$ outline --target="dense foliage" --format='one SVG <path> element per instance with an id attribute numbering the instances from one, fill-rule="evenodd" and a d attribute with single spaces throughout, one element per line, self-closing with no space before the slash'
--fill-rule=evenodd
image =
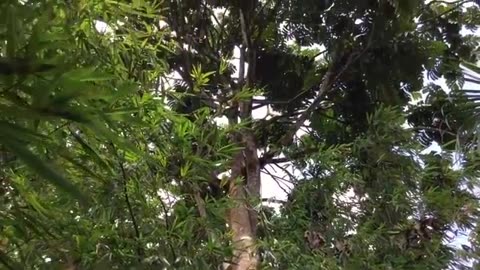
<path id="1" fill-rule="evenodd" d="M 219 0 L 111 1 L 5 0 L 0 3 L 0 264 L 4 269 L 425 269 L 470 268 L 479 257 L 477 180 L 479 176 L 478 127 L 478 89 L 480 68 L 476 67 L 479 39 L 473 32 L 480 23 L 479 1 L 355 0 Z M 280 190 L 270 182 L 289 183 L 288 198 L 274 208 L 262 202 L 261 185 Z M 441 151 L 424 151 L 432 142 L 441 146 Z M 458 242 L 462 233 L 471 233 L 470 239 Z"/>

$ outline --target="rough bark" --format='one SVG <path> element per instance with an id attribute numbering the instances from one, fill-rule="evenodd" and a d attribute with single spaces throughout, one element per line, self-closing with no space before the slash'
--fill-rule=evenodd
<path id="1" fill-rule="evenodd" d="M 244 169 L 244 150 L 235 157 L 232 167 L 232 177 L 229 189 L 229 195 L 233 200 L 235 205 L 229 210 L 228 222 L 233 234 L 232 240 L 235 249 L 234 252 L 233 264 L 227 269 L 238 270 L 256 269 L 258 263 L 255 248 L 255 240 L 256 238 L 254 226 L 255 223 L 252 224 L 252 219 L 251 214 L 253 211 L 249 209 L 247 190 L 245 182 L 249 181 L 245 178 Z"/>
<path id="2" fill-rule="evenodd" d="M 257 147 L 253 135 L 247 131 L 241 135 L 244 148 L 241 152 L 236 155 L 232 165 L 232 172 L 229 190 L 229 195 L 235 204 L 229 212 L 228 222 L 233 234 L 233 243 L 235 248 L 233 261 L 234 263 L 227 269 L 238 270 L 242 270 L 257 269 L 259 264 L 258 257 L 256 250 L 256 243 L 257 214 L 249 201 L 259 198 L 260 194 L 260 163 L 257 154 Z"/>
<path id="3" fill-rule="evenodd" d="M 232 167 L 232 172 L 229 191 L 229 196 L 235 201 L 235 205 L 229 212 L 229 224 L 233 234 L 234 253 L 233 264 L 227 269 L 238 270 L 245 270 L 258 269 L 259 264 L 259 260 L 256 247 L 256 236 L 258 216 L 251 203 L 257 201 L 260 197 L 260 174 L 261 170 L 260 161 L 257 154 L 258 147 L 254 133 L 250 128 L 245 128 L 238 135 L 237 142 L 241 144 L 244 148 L 234 159 Z M 238 87 L 239 91 L 245 87 L 249 88 L 254 86 L 254 75 L 256 56 L 256 51 L 251 41 L 249 27 L 247 26 L 248 18 L 254 10 L 250 10 L 245 12 L 241 11 L 239 15 L 242 29 L 243 43 L 241 48 L 239 68 L 239 80 Z M 248 122 L 252 119 L 252 98 L 238 103 L 238 110 L 241 121 Z M 249 63 L 248 71 L 245 70 L 245 62 Z M 247 73 L 246 80 L 244 80 L 245 71 Z"/>

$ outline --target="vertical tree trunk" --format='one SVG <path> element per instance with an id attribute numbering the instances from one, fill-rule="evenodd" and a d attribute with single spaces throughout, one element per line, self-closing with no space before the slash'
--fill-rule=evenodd
<path id="1" fill-rule="evenodd" d="M 235 201 L 235 206 L 229 211 L 229 224 L 232 231 L 235 251 L 234 256 L 234 264 L 229 268 L 233 270 L 244 270 L 257 269 L 259 265 L 258 256 L 256 246 L 256 233 L 258 216 L 250 202 L 259 201 L 260 195 L 260 171 L 261 167 L 257 153 L 258 149 L 255 136 L 251 128 L 246 127 L 238 135 L 237 141 L 244 149 L 235 156 L 232 168 L 232 172 L 229 191 L 229 197 Z M 239 89 L 243 89 L 243 86 L 249 87 L 253 87 L 253 74 L 255 55 L 250 48 L 249 55 L 249 66 L 246 83 L 243 82 L 245 59 L 245 49 L 250 46 L 244 46 L 241 50 L 239 73 Z M 238 103 L 238 110 L 241 121 L 248 122 L 252 119 L 252 99 Z"/>
<path id="2" fill-rule="evenodd" d="M 259 259 L 256 244 L 256 236 L 258 216 L 251 202 L 258 202 L 260 197 L 260 183 L 261 179 L 260 174 L 261 167 L 257 153 L 258 149 L 255 136 L 250 126 L 242 130 L 236 141 L 244 147 L 240 153 L 235 156 L 232 168 L 232 172 L 229 191 L 229 197 L 235 201 L 235 206 L 229 211 L 229 224 L 233 234 L 234 248 L 234 263 L 228 268 L 234 270 L 249 270 L 258 269 L 259 265 Z M 255 9 L 255 5 L 247 5 L 242 7 L 239 13 L 243 41 L 240 49 L 238 91 L 248 88 L 254 87 L 255 79 L 256 48 L 252 39 L 252 19 Z M 252 119 L 252 97 L 248 100 L 240 101 L 238 105 L 238 110 L 240 121 L 248 124 Z M 248 63 L 248 71 L 245 70 L 245 63 Z M 234 122 L 238 119 L 232 119 Z"/>
<path id="3" fill-rule="evenodd" d="M 237 154 L 232 165 L 232 172 L 229 191 L 229 195 L 236 204 L 229 212 L 228 222 L 233 234 L 234 254 L 233 264 L 227 269 L 238 270 L 244 270 L 257 269 L 259 264 L 256 243 L 257 214 L 253 207 L 249 201 L 258 199 L 260 195 L 260 165 L 256 150 L 257 148 L 253 135 L 249 131 L 242 135 L 242 141 L 244 145 L 244 150 Z"/>

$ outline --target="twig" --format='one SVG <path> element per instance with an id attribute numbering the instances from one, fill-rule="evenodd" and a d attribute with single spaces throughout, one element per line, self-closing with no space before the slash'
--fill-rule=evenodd
<path id="1" fill-rule="evenodd" d="M 167 231 L 170 231 L 172 227 L 172 226 L 168 217 L 168 210 L 166 205 L 161 196 L 159 196 L 160 198 L 159 197 L 160 204 L 164 213 L 165 217 L 165 224 Z M 175 261 L 177 260 L 177 256 L 174 248 L 170 241 L 167 241 L 169 248 L 172 254 L 173 260 L 171 261 Z M 154 170 L 151 165 L 151 164 L 147 162 L 147 165 L 151 173 L 152 179 Z"/>
<path id="2" fill-rule="evenodd" d="M 407 129 L 408 130 L 418 131 L 419 130 L 426 130 L 438 132 L 456 136 L 457 134 L 453 132 L 446 130 L 445 130 L 438 128 L 429 127 L 419 126 L 420 127 L 415 127 Z"/>
<path id="3" fill-rule="evenodd" d="M 270 177 L 271 175 L 272 180 L 274 180 L 277 184 L 280 189 L 286 194 L 289 194 L 289 191 L 283 187 L 283 183 L 282 185 L 278 179 L 283 180 L 284 180 L 268 171 L 267 169 L 264 169 L 266 174 L 267 173 Z"/>
<path id="4" fill-rule="evenodd" d="M 200 196 L 200 192 L 199 190 L 195 190 L 193 195 L 194 197 L 195 202 L 196 202 L 199 214 L 203 221 L 207 221 L 208 219 L 206 208 L 205 200 Z M 209 239 L 209 240 L 213 240 L 213 236 L 211 231 L 206 225 L 205 230 L 206 232 Z"/>
<path id="5" fill-rule="evenodd" d="M 144 253 L 144 251 L 140 243 L 140 233 L 137 221 L 133 211 L 133 208 L 130 201 L 128 194 L 128 189 L 127 185 L 128 181 L 128 177 L 125 168 L 121 159 L 113 143 L 110 143 L 111 146 L 117 159 L 121 171 L 123 186 L 123 190 L 125 202 L 127 206 L 132 223 L 134 228 L 138 246 L 137 249 L 137 254 L 139 257 L 139 261 L 142 261 Z"/>
<path id="6" fill-rule="evenodd" d="M 57 127 L 53 130 L 48 133 L 48 137 L 49 136 L 61 129 L 71 124 L 71 122 L 70 121 L 66 121 L 68 122 L 64 123 L 61 125 Z"/>
<path id="7" fill-rule="evenodd" d="M 287 201 L 282 200 L 274 198 L 262 198 L 262 202 L 274 203 L 283 204 L 287 203 Z"/>
<path id="8" fill-rule="evenodd" d="M 293 129 L 289 133 L 288 131 L 282 139 L 281 137 L 280 143 L 284 145 L 289 145 L 293 139 L 293 137 L 296 132 L 310 116 L 312 112 L 316 110 L 320 105 L 321 102 L 326 95 L 329 91 L 334 82 L 340 78 L 350 65 L 357 60 L 369 49 L 373 39 L 373 33 L 376 31 L 374 26 L 369 38 L 368 43 L 362 51 L 356 55 L 352 53 L 343 67 L 336 75 L 334 75 L 337 64 L 337 60 L 333 61 L 323 78 L 320 88 L 319 93 L 307 110 L 300 116 L 295 124 Z"/>
<path id="9" fill-rule="evenodd" d="M 419 22 L 419 24 L 424 24 L 431 21 L 435 20 L 449 13 L 454 11 L 458 8 L 462 6 L 464 4 L 473 1 L 471 0 L 465 0 L 461 1 L 452 2 L 449 4 L 457 3 L 456 5 L 449 9 L 443 12 L 432 18 L 430 18 L 426 20 Z M 436 2 L 441 2 L 439 1 L 433 1 Z M 429 5 L 431 4 L 430 2 Z"/>
<path id="10" fill-rule="evenodd" d="M 279 7 L 282 2 L 282 0 L 276 0 L 276 1 L 271 13 L 270 13 L 268 17 L 265 21 L 269 22 L 272 21 L 273 18 L 278 10 Z M 261 40 L 262 37 L 264 32 L 267 28 L 265 25 L 264 27 L 260 27 L 258 34 L 254 42 L 256 45 L 260 39 Z M 262 13 L 264 8 L 271 2 L 269 1 L 262 6 L 257 14 L 261 16 L 261 12 Z M 256 19 L 255 16 L 254 19 Z"/>
<path id="11" fill-rule="evenodd" d="M 277 167 L 290 177 L 291 180 L 290 181 L 284 180 L 284 181 L 294 184 L 296 181 L 297 180 L 296 177 L 285 168 L 283 167 L 278 164 L 272 164 Z"/>
<path id="12" fill-rule="evenodd" d="M 324 50 L 319 52 L 312 57 L 314 59 L 319 56 L 323 54 L 329 50 L 327 49 Z"/>
<path id="13" fill-rule="evenodd" d="M 241 89 L 242 88 L 243 88 L 245 80 L 245 46 L 242 45 L 240 49 L 239 69 L 238 87 Z"/>
<path id="14" fill-rule="evenodd" d="M 293 160 L 291 158 L 283 157 L 285 158 L 280 158 L 272 159 L 268 161 L 268 164 L 274 164 L 285 163 Z"/>

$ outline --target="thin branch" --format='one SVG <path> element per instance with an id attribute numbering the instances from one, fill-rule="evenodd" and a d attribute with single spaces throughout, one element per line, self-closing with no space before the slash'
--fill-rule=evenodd
<path id="1" fill-rule="evenodd" d="M 159 196 L 159 198 L 160 204 L 165 216 L 165 224 L 167 231 L 170 231 L 172 227 L 172 225 L 168 217 L 168 210 L 166 205 L 161 196 Z M 169 248 L 172 254 L 173 260 L 171 261 L 175 261 L 177 260 L 177 256 L 174 248 L 170 241 L 167 241 Z M 147 162 L 147 165 L 151 174 L 152 180 L 154 175 L 153 172 L 155 171 L 149 162 Z"/>
<path id="2" fill-rule="evenodd" d="M 247 29 L 245 15 L 242 10 L 241 8 L 240 10 L 240 17 L 241 33 L 243 41 L 243 45 L 249 49 L 251 48 L 251 42 L 249 38 L 249 34 Z"/>
<path id="3" fill-rule="evenodd" d="M 298 152 L 290 154 L 289 157 L 279 158 L 274 158 L 275 155 L 271 152 L 268 152 L 263 155 L 260 159 L 260 163 L 262 167 L 262 168 L 267 165 L 270 164 L 275 164 L 287 162 L 299 159 L 303 159 L 307 156 L 311 154 L 316 153 L 320 150 L 319 149 L 314 147 L 310 147 Z"/>
<path id="4" fill-rule="evenodd" d="M 287 203 L 287 201 L 274 198 L 262 198 L 262 202 L 272 203 L 285 204 Z"/>
<path id="5" fill-rule="evenodd" d="M 302 111 L 292 111 L 292 112 L 280 115 L 273 115 L 270 119 L 266 120 L 266 124 L 268 124 L 274 122 L 275 122 L 280 119 L 287 118 L 291 117 L 296 116 L 302 113 Z"/>
<path id="6" fill-rule="evenodd" d="M 407 129 L 408 130 L 416 131 L 421 130 L 435 131 L 436 132 L 444 133 L 455 136 L 458 135 L 455 133 L 450 131 L 437 128 L 430 127 L 418 126 L 420 127 L 415 127 Z"/>
<path id="7" fill-rule="evenodd" d="M 273 0 L 267 0 L 265 4 L 260 7 L 259 11 L 255 14 L 254 18 L 255 18 L 259 15 L 262 16 L 260 15 L 264 12 L 263 11 L 267 5 L 268 6 L 272 1 Z M 277 6 L 281 0 L 277 0 L 276 3 Z M 267 20 L 267 21 L 271 21 L 269 20 L 271 19 Z"/>
<path id="8" fill-rule="evenodd" d="M 217 49 L 219 46 L 219 44 L 223 39 L 225 31 L 225 27 L 226 23 L 224 22 L 227 20 L 223 20 L 221 24 L 220 21 L 215 14 L 214 10 L 211 8 L 210 8 L 202 1 L 203 4 L 206 10 L 210 10 L 211 11 L 210 14 L 218 25 L 220 29 L 220 31 L 218 31 L 215 27 L 211 27 L 218 33 L 219 37 L 217 40 L 216 38 L 217 44 L 214 45 Z M 223 19 L 224 18 L 227 11 L 227 9 L 225 9 L 222 15 Z"/>
<path id="9" fill-rule="evenodd" d="M 318 114 L 324 117 L 335 121 L 344 125 L 348 124 L 344 121 L 334 117 L 330 116 L 327 115 L 327 114 L 320 112 L 317 111 Z"/>
<path id="10" fill-rule="evenodd" d="M 267 173 L 270 177 L 271 175 L 272 180 L 273 180 L 277 183 L 278 187 L 286 194 L 289 194 L 289 191 L 282 186 L 285 184 L 281 184 L 279 180 L 279 179 L 285 181 L 285 180 L 280 177 L 277 176 L 273 174 L 266 169 L 264 169 L 266 174 Z"/>
<path id="11" fill-rule="evenodd" d="M 268 155 L 268 153 L 265 154 L 265 155 L 260 158 L 261 167 L 263 168 L 267 165 L 273 165 L 273 164 L 277 165 L 281 163 L 285 163 L 290 162 L 293 160 L 295 160 L 296 159 L 292 157 L 288 157 L 274 158 Z M 301 151 L 298 155 L 299 157 L 306 153 L 305 151 Z"/>
<path id="12" fill-rule="evenodd" d="M 238 84 L 239 89 L 243 88 L 245 81 L 245 46 L 242 45 L 240 49 L 239 69 L 239 73 Z"/>
<path id="13" fill-rule="evenodd" d="M 433 21 L 445 15 L 454 11 L 460 7 L 464 4 L 470 2 L 472 2 L 472 0 L 459 0 L 461 1 L 452 2 L 448 4 L 458 3 L 451 8 L 443 12 L 432 18 L 427 19 L 423 21 L 419 22 L 419 24 L 424 24 L 428 22 Z M 441 2 L 439 1 L 434 1 L 437 2 Z"/>
<path id="14" fill-rule="evenodd" d="M 293 159 L 285 157 L 283 158 L 278 158 L 270 159 L 267 164 L 276 164 L 289 162 Z"/>
<path id="15" fill-rule="evenodd" d="M 64 123 L 61 125 L 57 127 L 53 130 L 48 133 L 48 137 L 49 136 L 61 129 L 71 124 L 71 122 L 70 121 L 66 121 L 68 122 Z"/>
<path id="16" fill-rule="evenodd" d="M 111 146 L 114 153 L 116 157 L 121 171 L 123 186 L 123 190 L 125 202 L 127 206 L 129 213 L 134 229 L 137 241 L 137 254 L 139 257 L 139 261 L 142 261 L 144 255 L 144 251 L 140 243 L 140 237 L 141 237 L 138 224 L 135 216 L 133 210 L 128 194 L 128 186 L 127 188 L 128 181 L 128 177 L 125 168 L 121 159 L 113 143 L 110 143 Z"/>
<path id="17" fill-rule="evenodd" d="M 285 180 L 284 181 L 294 184 L 297 179 L 294 175 L 285 168 L 281 166 L 278 164 L 274 164 L 271 166 L 275 166 L 281 170 L 290 177 L 291 181 Z"/>
<path id="18" fill-rule="evenodd" d="M 201 218 L 205 221 L 209 220 L 208 219 L 207 213 L 205 200 L 201 197 L 200 192 L 199 190 L 195 190 L 193 195 L 194 197 L 195 203 L 196 201 L 198 211 Z M 211 231 L 206 225 L 205 230 L 206 232 L 209 239 L 209 240 L 213 240 L 213 236 Z"/>
<path id="19" fill-rule="evenodd" d="M 285 146 L 290 144 L 292 142 L 294 135 L 297 131 L 310 116 L 313 111 L 317 109 L 325 95 L 330 91 L 330 87 L 333 83 L 335 77 L 334 70 L 336 65 L 335 61 L 334 61 L 324 76 L 322 82 L 318 96 L 314 100 L 310 106 L 303 112 L 297 120 L 293 128 L 288 132 L 280 139 L 280 143 Z"/>
<path id="20" fill-rule="evenodd" d="M 258 99 L 252 99 L 252 102 L 257 104 L 263 104 L 267 105 L 274 104 L 288 104 L 292 101 L 291 100 L 283 101 L 273 101 L 265 99 L 266 100 Z"/>
<path id="21" fill-rule="evenodd" d="M 329 50 L 327 49 L 324 50 L 319 52 L 312 57 L 314 59 L 319 56 L 323 54 Z"/>
<path id="22" fill-rule="evenodd" d="M 291 131 L 286 133 L 280 141 L 281 144 L 285 145 L 289 145 L 292 141 L 294 136 L 297 131 L 310 116 L 312 112 L 316 110 L 320 105 L 321 102 L 330 90 L 335 81 L 342 76 L 345 71 L 349 68 L 351 64 L 357 60 L 370 48 L 373 38 L 373 34 L 375 31 L 375 26 L 371 32 L 368 42 L 364 49 L 356 55 L 352 52 L 342 69 L 335 75 L 335 71 L 337 64 L 337 60 L 333 61 L 323 78 L 320 88 L 319 93 L 310 106 L 299 118 Z"/>
<path id="23" fill-rule="evenodd" d="M 264 107 L 269 105 L 267 104 L 259 104 L 261 105 L 252 106 L 252 110 L 254 110 Z"/>
<path id="24" fill-rule="evenodd" d="M 271 22 L 276 14 L 282 2 L 282 0 L 276 0 L 273 8 L 265 21 L 267 22 Z M 258 30 L 258 32 L 257 36 L 253 42 L 255 43 L 253 44 L 257 44 L 259 40 L 261 40 L 262 37 L 265 30 L 266 29 L 267 29 L 266 25 L 265 25 Z M 264 4 L 256 15 L 260 15 L 261 17 L 261 12 L 262 14 L 264 8 L 268 5 L 270 1 L 268 1 L 268 2 Z"/>
<path id="25" fill-rule="evenodd" d="M 465 0 L 459 0 L 451 2 L 449 1 L 435 0 L 433 1 L 432 1 L 426 4 L 424 8 L 423 7 L 422 11 L 428 8 L 434 4 L 448 4 L 446 5 L 456 4 L 461 2 Z"/>

